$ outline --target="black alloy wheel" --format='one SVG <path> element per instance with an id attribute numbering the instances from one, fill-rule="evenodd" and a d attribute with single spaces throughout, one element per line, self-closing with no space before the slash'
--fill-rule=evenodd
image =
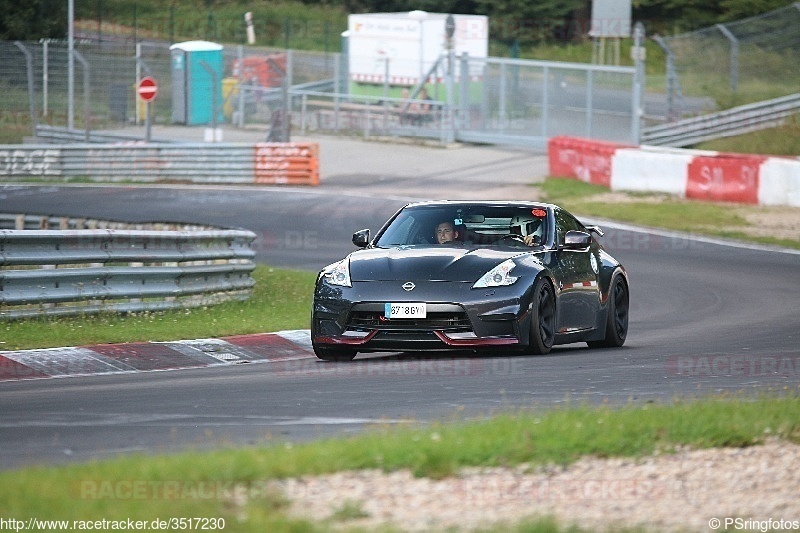
<path id="1" fill-rule="evenodd" d="M 610 290 L 605 337 L 602 341 L 592 341 L 587 344 L 592 347 L 621 347 L 624 343 L 627 336 L 629 317 L 629 292 L 627 284 L 623 276 L 618 274 L 613 278 Z"/>
<path id="2" fill-rule="evenodd" d="M 556 317 L 555 298 L 553 288 L 546 278 L 540 277 L 534 284 L 531 309 L 531 325 L 528 352 L 535 355 L 543 355 L 549 353 L 553 345 L 555 337 Z"/>

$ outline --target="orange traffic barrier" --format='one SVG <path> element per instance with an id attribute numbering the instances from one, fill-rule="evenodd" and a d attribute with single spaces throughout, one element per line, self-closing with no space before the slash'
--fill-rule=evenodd
<path id="1" fill-rule="evenodd" d="M 319 148 L 317 143 L 256 143 L 255 148 L 255 161 L 254 182 L 260 184 L 315 185 L 319 185 Z"/>

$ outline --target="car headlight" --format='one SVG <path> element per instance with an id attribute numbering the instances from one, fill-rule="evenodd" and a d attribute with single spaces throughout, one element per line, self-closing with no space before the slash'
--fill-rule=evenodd
<path id="1" fill-rule="evenodd" d="M 352 287 L 349 269 L 349 259 L 344 259 L 325 268 L 323 275 L 325 279 L 329 284 L 334 285 Z"/>
<path id="2" fill-rule="evenodd" d="M 481 288 L 503 286 L 514 284 L 518 278 L 510 275 L 510 273 L 516 266 L 512 259 L 508 259 L 487 272 L 473 285 L 473 288 Z"/>

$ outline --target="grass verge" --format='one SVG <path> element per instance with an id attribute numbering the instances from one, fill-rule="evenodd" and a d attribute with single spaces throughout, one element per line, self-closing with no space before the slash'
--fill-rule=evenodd
<path id="1" fill-rule="evenodd" d="M 649 405 L 618 408 L 578 406 L 552 409 L 544 412 L 524 411 L 473 423 L 440 423 L 399 428 L 377 427 L 367 433 L 345 439 L 333 439 L 298 445 L 276 443 L 259 447 L 150 457 L 132 456 L 92 463 L 54 467 L 33 467 L 0 473 L 0 505 L 6 516 L 44 520 L 167 520 L 174 517 L 218 517 L 224 519 L 227 531 L 312 531 L 328 529 L 329 523 L 313 524 L 287 516 L 287 499 L 272 482 L 277 479 L 359 469 L 412 470 L 416 475 L 442 479 L 467 466 L 568 465 L 586 454 L 598 457 L 638 457 L 658 452 L 667 453 L 679 447 L 704 448 L 726 446 L 741 447 L 759 444 L 769 436 L 800 443 L 800 404 L 794 391 L 782 397 L 749 399 L 723 396 L 692 402 L 677 402 L 670 406 Z M 330 519 L 343 521 L 363 515 L 362 509 L 354 504 L 345 506 Z M 546 519 L 532 530 L 558 531 Z"/>
<path id="2" fill-rule="evenodd" d="M 550 178 L 540 186 L 546 200 L 562 206 L 576 214 L 630 223 L 642 226 L 660 228 L 696 234 L 734 239 L 796 249 L 800 249 L 800 241 L 792 238 L 784 238 L 758 232 L 757 228 L 747 220 L 751 216 L 769 217 L 772 208 L 688 200 L 665 195 L 622 193 L 615 193 L 614 199 L 609 199 L 610 191 L 604 187 L 570 179 Z"/>
<path id="3" fill-rule="evenodd" d="M 315 273 L 280 269 L 257 265 L 253 275 L 256 282 L 252 297 L 243 302 L 228 302 L 217 305 L 183 310 L 121 314 L 112 313 L 84 316 L 14 320 L 0 322 L 0 350 L 9 350 L 141 341 L 169 341 L 178 339 L 215 337 L 291 329 L 308 329 Z"/>

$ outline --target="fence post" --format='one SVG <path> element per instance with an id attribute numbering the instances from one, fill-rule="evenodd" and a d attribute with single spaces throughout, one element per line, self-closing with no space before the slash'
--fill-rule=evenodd
<path id="1" fill-rule="evenodd" d="M 588 138 L 592 138 L 593 122 L 593 94 L 594 72 L 592 69 L 587 69 L 587 81 L 586 110 L 586 125 L 585 136 Z"/>
<path id="2" fill-rule="evenodd" d="M 49 91 L 49 39 L 43 39 L 42 48 L 43 61 L 42 72 L 42 83 L 43 93 L 42 97 L 43 107 L 43 117 L 47 117 L 49 113 L 49 99 L 48 101 Z"/>
<path id="3" fill-rule="evenodd" d="M 730 84 L 734 94 L 737 92 L 738 86 L 738 59 L 739 41 L 729 29 L 722 24 L 716 24 L 716 28 L 731 42 L 730 61 Z"/>
<path id="4" fill-rule="evenodd" d="M 470 105 L 469 90 L 470 86 L 469 59 L 468 53 L 466 51 L 461 54 L 460 69 L 459 98 L 459 111 L 458 128 L 469 127 L 467 121 L 471 122 L 470 111 Z"/>
<path id="5" fill-rule="evenodd" d="M 152 101 L 145 102 L 145 140 L 147 143 L 151 143 L 152 133 L 152 123 L 153 119 L 152 114 Z M 141 45 L 137 44 L 136 72 L 137 88 L 140 80 L 141 82 L 141 69 L 143 68 L 148 77 L 152 75 L 152 70 L 141 57 Z M 139 124 L 139 114 L 140 106 L 142 103 L 138 95 L 135 97 L 136 107 L 136 123 Z"/>
<path id="6" fill-rule="evenodd" d="M 676 97 L 679 93 L 679 80 L 675 65 L 675 54 L 668 44 L 665 39 L 658 35 L 654 35 L 653 39 L 662 49 L 666 55 L 666 64 L 667 104 L 667 114 L 666 118 L 668 122 L 680 119 L 682 114 L 681 110 L 676 107 Z"/>
<path id="7" fill-rule="evenodd" d="M 74 56 L 81 64 L 83 68 L 84 96 L 84 116 L 85 138 L 86 143 L 90 142 L 90 134 L 91 130 L 90 121 L 90 66 L 87 60 L 77 51 L 73 51 Z"/>
<path id="8" fill-rule="evenodd" d="M 641 128 L 642 118 L 644 114 L 643 105 L 643 96 L 645 84 L 645 65 L 644 48 L 645 30 L 644 26 L 641 22 L 637 22 L 634 27 L 635 68 L 633 88 L 632 109 L 632 142 L 636 145 L 640 144 L 641 136 Z"/>
<path id="9" fill-rule="evenodd" d="M 446 127 L 445 139 L 448 144 L 455 141 L 456 131 L 455 121 L 456 111 L 455 113 L 454 74 L 455 52 L 451 47 L 448 51 L 448 60 L 446 72 L 446 97 L 447 101 L 446 112 L 442 118 L 446 121 L 445 129 Z"/>
<path id="10" fill-rule="evenodd" d="M 498 111 L 498 121 L 501 132 L 505 133 L 506 127 L 506 92 L 507 88 L 506 83 L 506 64 L 504 60 L 500 65 L 500 77 Z"/>
<path id="11" fill-rule="evenodd" d="M 35 137 L 37 129 L 37 119 L 35 111 L 35 93 L 33 73 L 33 69 L 32 56 L 29 50 L 19 41 L 15 41 L 14 43 L 25 56 L 26 60 L 29 107 L 30 117 L 33 130 L 32 133 Z"/>
<path id="12" fill-rule="evenodd" d="M 548 66 L 543 66 L 542 110 L 541 119 L 542 123 L 541 130 L 541 135 L 544 139 L 548 137 L 548 127 L 549 97 L 548 86 L 549 70 Z"/>

